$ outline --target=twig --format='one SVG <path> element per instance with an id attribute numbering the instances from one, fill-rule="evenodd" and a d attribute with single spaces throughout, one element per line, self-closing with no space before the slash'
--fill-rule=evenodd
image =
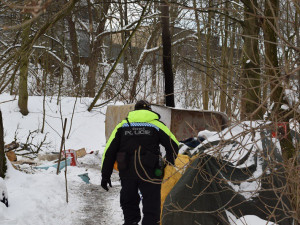
<path id="1" fill-rule="evenodd" d="M 89 113 L 94 107 L 99 98 L 103 91 L 110 77 L 114 71 L 124 52 L 127 48 L 132 38 L 136 32 L 139 27 L 140 27 L 141 23 L 144 18 L 146 11 L 147 7 L 151 1 L 147 1 L 147 3 L 145 7 L 144 7 L 140 18 L 136 26 L 127 40 L 124 46 L 121 50 L 115 62 L 110 70 L 103 83 L 100 89 L 97 94 L 88 108 Z"/>
<path id="2" fill-rule="evenodd" d="M 16 97 L 13 99 L 1 102 L 0 103 L 1 104 L 13 101 L 17 100 Z"/>
<path id="3" fill-rule="evenodd" d="M 61 145 L 60 149 L 59 158 L 57 170 L 57 176 L 59 173 L 60 163 L 61 159 L 61 155 L 65 140 L 65 131 L 67 122 L 67 118 L 66 117 L 64 123 L 63 128 L 63 132 L 61 141 Z"/>
<path id="4" fill-rule="evenodd" d="M 67 140 L 69 138 L 71 131 L 73 119 L 75 111 L 77 101 L 78 99 L 79 93 L 78 91 L 76 97 L 75 102 L 73 108 L 71 119 L 69 130 L 67 137 Z"/>

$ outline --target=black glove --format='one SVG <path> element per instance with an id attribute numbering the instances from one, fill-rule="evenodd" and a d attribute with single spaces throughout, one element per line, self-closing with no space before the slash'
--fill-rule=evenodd
<path id="1" fill-rule="evenodd" d="M 102 177 L 101 183 L 101 187 L 107 191 L 109 190 L 107 185 L 109 184 L 110 187 L 112 187 L 110 178 Z"/>

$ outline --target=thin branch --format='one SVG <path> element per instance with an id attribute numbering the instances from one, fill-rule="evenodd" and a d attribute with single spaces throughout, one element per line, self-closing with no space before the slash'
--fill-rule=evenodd
<path id="1" fill-rule="evenodd" d="M 141 16 L 135 28 L 127 40 L 124 46 L 120 52 L 115 62 L 110 70 L 103 83 L 100 89 L 97 94 L 93 100 L 91 104 L 88 108 L 88 111 L 91 111 L 100 97 L 110 77 L 114 71 L 124 52 L 127 48 L 132 38 L 140 26 L 146 12 L 146 10 L 151 1 L 147 1 L 146 5 L 143 9 Z"/>

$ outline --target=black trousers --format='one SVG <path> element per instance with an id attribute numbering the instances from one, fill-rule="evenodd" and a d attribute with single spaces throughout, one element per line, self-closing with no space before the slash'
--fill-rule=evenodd
<path id="1" fill-rule="evenodd" d="M 120 199 L 121 207 L 123 211 L 125 221 L 124 225 L 130 225 L 137 224 L 141 219 L 141 215 L 139 206 L 141 198 L 143 207 L 142 212 L 143 210 L 143 216 L 142 225 L 158 225 L 160 220 L 161 204 L 161 184 L 155 184 L 142 180 L 138 178 L 127 179 L 125 178 L 121 178 L 121 186 L 122 186 L 120 195 Z M 140 190 L 142 197 L 139 194 L 138 190 Z"/>

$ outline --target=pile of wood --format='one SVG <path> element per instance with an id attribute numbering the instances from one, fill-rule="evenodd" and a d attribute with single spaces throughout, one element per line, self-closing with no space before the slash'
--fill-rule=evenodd
<path id="1" fill-rule="evenodd" d="M 19 161 L 18 163 L 17 156 L 18 155 L 22 155 L 23 154 L 18 154 L 18 151 L 23 150 L 22 148 L 21 150 L 22 144 L 18 143 L 15 141 L 11 142 L 11 143 L 4 146 L 4 150 L 7 157 L 10 161 L 15 163 L 16 164 L 22 164 L 24 163 L 31 164 L 30 161 Z M 58 159 L 59 157 L 59 153 L 55 152 L 51 153 L 41 154 L 37 155 L 37 156 L 39 160 L 53 161 Z M 83 157 L 87 154 L 85 148 L 80 148 L 82 149 L 74 150 L 77 158 L 79 158 Z"/>

